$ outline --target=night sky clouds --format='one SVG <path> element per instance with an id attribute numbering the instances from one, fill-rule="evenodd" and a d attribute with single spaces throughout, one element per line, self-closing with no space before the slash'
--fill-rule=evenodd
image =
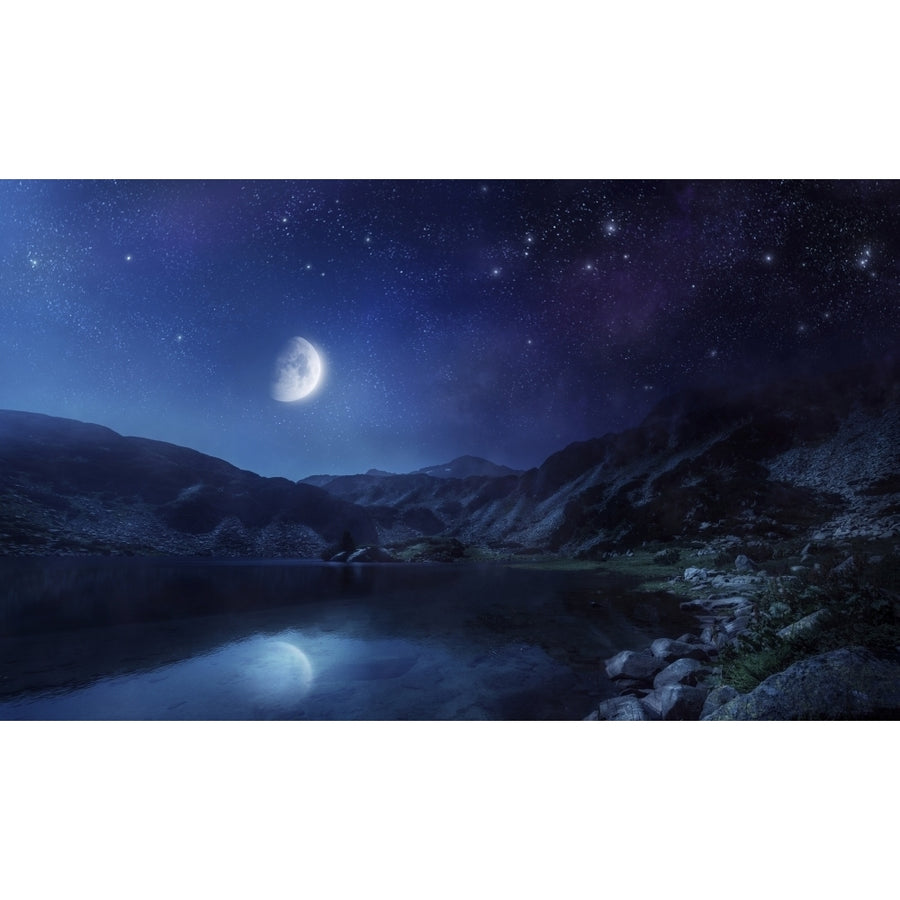
<path id="1" fill-rule="evenodd" d="M 900 331 L 900 271 L 897 263 L 900 192 L 892 182 L 461 181 L 261 181 L 3 182 L 0 186 L 0 405 L 95 421 L 123 432 L 186 444 L 265 474 L 302 475 L 363 471 L 371 467 L 403 471 L 471 453 L 527 468 L 568 443 L 634 424 L 664 395 L 681 387 L 715 384 L 737 387 L 784 373 L 848 364 L 894 351 Z M 291 407 L 270 399 L 271 366 L 283 343 L 294 334 L 310 339 L 325 357 L 325 380 L 316 395 Z"/>

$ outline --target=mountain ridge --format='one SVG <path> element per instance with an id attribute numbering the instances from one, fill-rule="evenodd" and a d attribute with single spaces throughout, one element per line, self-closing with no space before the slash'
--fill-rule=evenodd
<path id="1" fill-rule="evenodd" d="M 317 556 L 350 532 L 355 542 L 398 546 L 427 537 L 520 552 L 547 552 L 588 559 L 649 542 L 734 535 L 758 540 L 793 537 L 817 531 L 900 534 L 900 365 L 893 359 L 851 369 L 757 386 L 740 395 L 720 390 L 682 392 L 661 400 L 636 427 L 567 445 L 525 473 L 471 455 L 403 475 L 372 470 L 360 475 L 312 476 L 299 482 L 263 477 L 193 450 L 149 439 L 123 437 L 107 427 L 28 412 L 0 411 L 0 552 L 112 552 L 295 556 Z"/>
<path id="2" fill-rule="evenodd" d="M 367 542 L 378 538 L 369 513 L 312 485 L 297 485 L 285 478 L 265 478 L 189 448 L 145 438 L 123 436 L 104 426 L 24 411 L 0 410 L 0 545 L 5 553 L 99 552 L 163 553 L 177 555 L 240 555 L 315 556 L 349 530 Z"/>
<path id="3" fill-rule="evenodd" d="M 900 496 L 892 476 L 900 467 L 900 413 L 900 364 L 892 358 L 851 369 L 758 385 L 741 394 L 716 388 L 680 392 L 663 399 L 633 428 L 574 443 L 548 456 L 540 466 L 510 478 L 467 479 L 440 485 L 437 479 L 420 475 L 383 477 L 345 476 L 331 480 L 325 489 L 371 510 L 384 543 L 438 535 L 468 543 L 590 557 L 652 541 L 731 534 L 787 537 L 825 526 L 900 532 Z M 804 470 L 804 455 L 815 453 L 831 463 L 816 478 Z M 839 478 L 833 462 L 850 453 L 864 478 L 845 471 Z"/>

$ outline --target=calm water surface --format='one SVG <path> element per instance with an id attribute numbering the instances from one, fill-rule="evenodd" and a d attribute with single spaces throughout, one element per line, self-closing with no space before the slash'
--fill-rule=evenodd
<path id="1" fill-rule="evenodd" d="M 602 572 L 542 571 L 494 565 L 341 565 L 312 562 L 98 559 L 0 559 L 0 719 L 193 719 L 197 720 L 308 719 L 580 719 L 614 690 L 603 673 L 602 660 L 621 649 L 641 647 L 658 636 L 676 636 L 693 626 L 672 596 L 635 593 L 627 582 Z"/>

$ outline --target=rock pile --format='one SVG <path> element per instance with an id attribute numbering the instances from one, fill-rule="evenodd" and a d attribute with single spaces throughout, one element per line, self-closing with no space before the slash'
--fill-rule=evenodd
<path id="1" fill-rule="evenodd" d="M 741 694 L 732 686 L 718 684 L 721 671 L 716 664 L 720 651 L 747 631 L 757 615 L 757 602 L 738 590 L 769 582 L 772 588 L 793 581 L 795 576 L 769 577 L 744 555 L 735 559 L 735 575 L 692 566 L 684 570 L 683 581 L 702 596 L 682 602 L 681 608 L 696 614 L 698 634 L 684 634 L 675 640 L 660 637 L 643 650 L 621 652 L 606 661 L 606 673 L 619 690 L 619 696 L 601 702 L 588 720 L 664 720 L 900 718 L 900 661 L 878 658 L 862 647 L 847 647 L 804 659 L 767 678 L 747 694 Z M 781 629 L 778 636 L 788 640 L 825 622 L 829 614 L 821 609 Z M 856 561 L 850 557 L 831 571 L 837 576 L 855 569 Z M 768 606 L 769 615 L 779 606 L 790 608 L 776 600 Z M 804 556 L 815 551 L 811 546 L 804 549 Z"/>
<path id="2" fill-rule="evenodd" d="M 620 692 L 620 696 L 602 702 L 588 718 L 606 720 L 695 720 L 712 712 L 737 694 L 714 689 L 716 672 L 715 661 L 722 647 L 748 628 L 755 605 L 743 595 L 701 597 L 681 603 L 682 608 L 694 612 L 701 627 L 700 635 L 686 633 L 675 639 L 661 638 L 654 640 L 648 648 L 640 651 L 623 651 L 606 661 L 606 672 Z M 687 582 L 705 570 L 687 569 L 684 577 Z"/>

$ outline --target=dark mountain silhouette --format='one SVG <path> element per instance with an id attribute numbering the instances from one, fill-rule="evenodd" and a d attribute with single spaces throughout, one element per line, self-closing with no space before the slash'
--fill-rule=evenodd
<path id="1" fill-rule="evenodd" d="M 26 412 L 0 411 L 0 547 L 5 552 L 54 552 L 69 551 L 276 556 L 315 556 L 349 530 L 360 543 L 378 538 L 370 516 L 363 510 L 311 485 L 299 485 L 282 478 L 265 478 L 239 469 L 222 460 L 167 443 L 122 435 L 102 426 Z"/>
<path id="2" fill-rule="evenodd" d="M 726 534 L 786 537 L 826 524 L 849 533 L 880 533 L 900 523 L 900 368 L 893 360 L 864 367 L 762 386 L 739 397 L 721 390 L 687 391 L 665 399 L 636 428 L 567 446 L 527 473 L 501 477 L 439 478 L 423 473 L 382 477 L 344 476 L 324 483 L 329 492 L 369 508 L 386 543 L 420 535 L 454 537 L 464 542 L 589 556 L 654 540 Z"/>

